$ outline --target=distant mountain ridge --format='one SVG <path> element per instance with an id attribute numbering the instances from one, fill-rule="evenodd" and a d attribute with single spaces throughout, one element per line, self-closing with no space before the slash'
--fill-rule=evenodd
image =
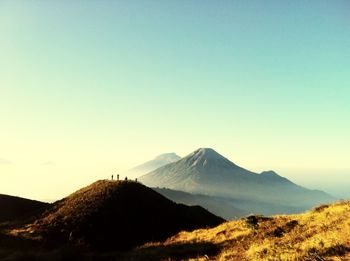
<path id="1" fill-rule="evenodd" d="M 8 195 L 0 194 L 0 222 L 9 221 L 13 221 L 14 219 L 27 218 L 31 216 L 39 213 L 45 210 L 50 204 L 34 200 L 27 199 Z"/>
<path id="2" fill-rule="evenodd" d="M 177 203 L 185 204 L 189 206 L 193 206 L 197 205 L 201 206 L 209 211 L 214 214 L 224 218 L 228 220 L 241 218 L 251 213 L 243 209 L 238 208 L 235 204 L 240 204 L 226 198 L 223 198 L 205 195 L 197 194 L 163 188 L 151 188 L 154 190 L 169 199 Z"/>
<path id="3" fill-rule="evenodd" d="M 159 155 L 153 159 L 135 167 L 129 170 L 128 170 L 127 174 L 130 176 L 138 177 L 139 176 L 145 174 L 165 165 L 171 163 L 175 162 L 181 159 L 181 157 L 174 153 L 165 153 L 160 155 Z"/>
<path id="4" fill-rule="evenodd" d="M 237 165 L 210 148 L 200 148 L 187 156 L 176 162 L 168 164 L 153 171 L 139 178 L 146 186 L 155 187 L 168 188 L 193 193 L 224 197 L 243 200 L 272 204 L 275 206 L 279 206 L 295 208 L 302 210 L 307 209 L 317 204 L 334 200 L 334 198 L 324 192 L 309 190 L 296 184 L 272 171 L 268 171 L 258 174 L 243 168 Z"/>

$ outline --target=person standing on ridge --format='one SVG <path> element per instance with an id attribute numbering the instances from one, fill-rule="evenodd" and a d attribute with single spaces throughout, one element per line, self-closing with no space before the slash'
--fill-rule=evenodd
<path id="1" fill-rule="evenodd" d="M 111 179 L 113 182 L 114 175 L 111 175 Z"/>

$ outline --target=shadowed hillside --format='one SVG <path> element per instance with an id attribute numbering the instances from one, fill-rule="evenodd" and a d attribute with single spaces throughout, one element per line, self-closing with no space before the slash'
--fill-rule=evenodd
<path id="1" fill-rule="evenodd" d="M 92 249 L 123 250 L 151 241 L 164 239 L 182 230 L 192 230 L 197 228 L 210 227 L 220 224 L 224 220 L 199 207 L 190 207 L 172 202 L 156 192 L 139 183 L 128 181 L 98 181 L 76 192 L 64 199 L 55 203 L 52 209 L 46 213 L 34 223 L 21 230 L 16 231 L 17 235 L 28 236 L 59 244 L 66 243 L 91 247 Z"/>
<path id="2" fill-rule="evenodd" d="M 287 215 L 270 217 L 256 216 L 250 216 L 237 221 L 226 222 L 212 229 L 202 229 L 191 232 L 182 232 L 162 243 L 154 243 L 143 246 L 139 251 L 144 251 L 145 256 L 148 254 L 160 256 L 169 260 L 175 260 L 177 256 L 183 255 L 182 260 L 189 260 L 191 257 L 186 257 L 186 253 L 197 252 L 197 260 L 235 260 L 239 261 L 246 260 L 311 260 L 315 261 L 336 260 L 350 260 L 350 202 L 340 202 L 332 205 L 322 205 L 309 212 L 297 215 Z M 211 249 L 217 249 L 216 253 L 209 253 Z M 186 246 L 186 249 L 181 249 L 181 246 Z M 169 252 L 170 248 L 174 252 Z M 210 249 L 206 248 L 209 244 Z"/>
<path id="3" fill-rule="evenodd" d="M 236 207 L 231 199 L 217 197 L 198 194 L 193 194 L 180 191 L 163 188 L 152 188 L 157 192 L 161 194 L 169 199 L 178 203 L 182 203 L 191 206 L 195 205 L 199 205 L 203 207 L 209 211 L 214 214 L 222 217 L 226 219 L 236 219 L 245 216 L 249 214 L 249 212 L 242 209 Z"/>
<path id="4" fill-rule="evenodd" d="M 40 213 L 46 209 L 50 204 L 18 197 L 0 194 L 0 222 L 11 221 L 15 219 L 19 219 L 28 218 L 32 216 Z"/>

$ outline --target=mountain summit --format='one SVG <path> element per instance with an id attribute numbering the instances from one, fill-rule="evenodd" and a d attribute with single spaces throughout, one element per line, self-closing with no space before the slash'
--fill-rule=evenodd
<path id="1" fill-rule="evenodd" d="M 213 159 L 218 158 L 222 158 L 224 157 L 211 148 L 200 148 L 198 149 L 187 156 L 188 157 L 206 158 L 211 158 Z"/>
<path id="2" fill-rule="evenodd" d="M 181 160 L 187 163 L 192 167 L 205 170 L 206 172 L 211 171 L 218 171 L 217 174 L 218 174 L 224 170 L 233 169 L 237 170 L 235 171 L 240 171 L 245 170 L 239 167 L 235 164 L 214 150 L 210 148 L 200 148 L 190 154 Z M 215 169 L 218 168 L 220 169 Z"/>
<path id="3" fill-rule="evenodd" d="M 253 175 L 255 178 L 259 175 L 240 167 L 210 148 L 200 148 L 178 161 L 173 163 L 168 164 L 152 172 L 141 177 L 140 180 L 148 186 L 159 187 L 164 187 L 183 190 L 189 192 L 193 192 L 209 194 L 217 194 L 210 190 L 213 185 L 218 186 L 220 183 L 224 183 L 232 178 L 239 179 L 251 179 Z"/>
<path id="4" fill-rule="evenodd" d="M 164 160 L 162 161 L 166 162 L 170 163 L 178 160 L 182 157 L 179 156 L 175 153 L 165 153 L 160 155 L 159 154 L 156 158 L 155 156 L 155 160 Z"/>
<path id="5" fill-rule="evenodd" d="M 153 159 L 135 167 L 131 169 L 127 172 L 127 175 L 135 177 L 145 174 L 165 165 L 170 163 L 175 162 L 181 159 L 181 157 L 174 153 L 165 153 L 160 155 L 159 155 Z"/>
<path id="6" fill-rule="evenodd" d="M 200 148 L 178 161 L 173 163 L 168 164 L 140 177 L 140 181 L 148 186 L 155 187 L 162 187 L 189 192 L 242 200 L 294 207 L 302 209 L 306 209 L 316 204 L 333 200 L 333 198 L 325 193 L 318 191 L 312 191 L 297 185 L 285 178 L 272 171 L 269 171 L 258 174 L 243 168 L 237 165 L 210 148 Z"/>

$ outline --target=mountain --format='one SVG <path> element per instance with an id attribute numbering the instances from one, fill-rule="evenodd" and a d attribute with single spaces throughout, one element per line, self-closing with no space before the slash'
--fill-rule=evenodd
<path id="1" fill-rule="evenodd" d="M 266 209 L 260 212 L 265 214 L 278 213 L 290 208 L 300 211 L 308 209 L 317 204 L 334 200 L 334 198 L 322 191 L 310 190 L 295 184 L 289 180 L 272 171 L 268 171 L 258 174 L 243 168 L 235 164 L 212 149 L 208 148 L 201 148 L 176 162 L 168 164 L 140 177 L 139 180 L 146 185 L 152 187 L 162 187 L 189 192 L 234 199 L 248 203 L 248 208 L 242 208 L 254 212 L 256 208 L 249 208 L 249 202 L 253 202 L 255 205 L 266 204 Z M 274 211 L 269 211 L 269 206 L 273 207 Z"/>
<path id="2" fill-rule="evenodd" d="M 8 195 L 0 194 L 0 222 L 11 221 L 18 219 L 24 219 L 30 217 L 39 213 L 45 210 L 50 204 L 38 201 Z"/>
<path id="3" fill-rule="evenodd" d="M 265 202 L 260 201 L 259 199 L 253 200 L 208 195 L 198 194 L 194 193 L 194 194 L 178 190 L 163 188 L 151 188 L 156 191 L 171 200 L 177 203 L 185 204 L 190 206 L 195 205 L 199 205 L 206 209 L 212 213 L 228 220 L 237 219 L 248 215 L 254 213 L 261 213 L 267 215 L 271 215 L 283 213 L 286 214 L 291 214 L 301 212 L 305 210 L 305 207 L 296 206 L 292 206 L 287 204 L 280 204 Z"/>
<path id="4" fill-rule="evenodd" d="M 181 159 L 181 157 L 174 153 L 166 153 L 158 156 L 153 159 L 135 167 L 129 170 L 127 174 L 134 177 L 138 177 L 141 175 L 145 174 L 165 165 L 171 163 L 175 162 Z"/>
<path id="5" fill-rule="evenodd" d="M 223 222 L 222 218 L 215 216 L 199 206 L 190 207 L 175 203 L 149 188 L 139 183 L 131 181 L 114 181 L 100 180 L 86 187 L 55 203 L 52 208 L 33 223 L 17 230 L 20 236 L 29 234 L 34 238 L 42 238 L 46 241 L 55 244 L 66 244 L 81 245 L 100 250 L 125 250 L 149 241 L 162 240 L 182 230 L 191 230 L 199 228 L 212 227 Z"/>
<path id="6" fill-rule="evenodd" d="M 350 201 L 343 201 L 329 205 L 321 205 L 308 212 L 296 215 L 288 215 L 268 217 L 260 216 L 250 216 L 240 220 L 228 222 L 211 229 L 204 229 L 178 234 L 162 242 L 148 244 L 139 248 L 139 255 L 148 261 L 148 257 L 156 256 L 161 260 L 200 260 L 224 260 L 231 261 L 252 260 L 256 261 L 275 260 L 311 260 L 315 261 L 330 260 L 350 260 L 350 242 L 349 238 L 350 230 Z"/>
<path id="7" fill-rule="evenodd" d="M 157 192 L 167 198 L 177 203 L 180 203 L 191 206 L 199 205 L 206 209 L 212 213 L 228 220 L 235 219 L 248 215 L 250 212 L 236 207 L 231 199 L 224 198 L 198 194 L 193 194 L 181 191 L 174 190 L 163 188 L 152 188 Z"/>

